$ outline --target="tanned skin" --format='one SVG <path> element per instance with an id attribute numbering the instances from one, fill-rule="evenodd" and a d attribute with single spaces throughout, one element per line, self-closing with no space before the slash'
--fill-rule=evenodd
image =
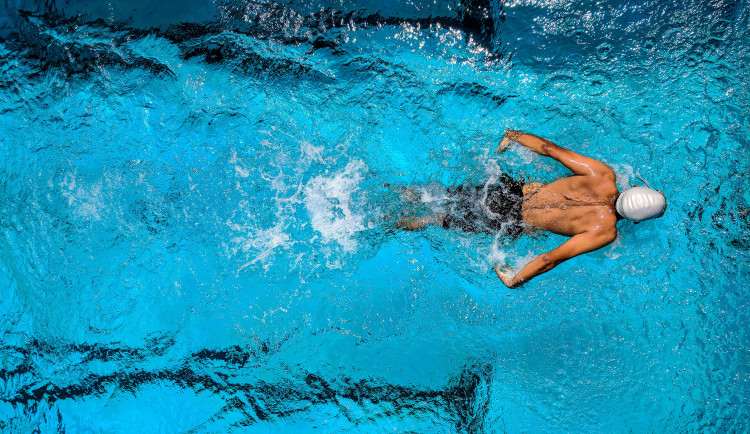
<path id="1" fill-rule="evenodd" d="M 614 205 L 619 194 L 614 171 L 604 163 L 578 154 L 534 135 L 508 130 L 497 148 L 497 152 L 504 152 L 513 141 L 541 155 L 553 158 L 572 171 L 574 175 L 524 191 L 522 210 L 523 221 L 528 225 L 572 238 L 555 249 L 539 256 L 526 265 L 514 276 L 507 266 L 496 265 L 493 270 L 508 288 L 515 288 L 536 276 L 550 270 L 567 259 L 602 248 L 615 240 L 617 217 Z"/>
<path id="2" fill-rule="evenodd" d="M 511 143 L 515 142 L 541 155 L 553 158 L 572 171 L 572 175 L 547 184 L 535 183 L 525 185 L 523 191 L 522 218 L 532 231 L 548 231 L 571 238 L 552 251 L 542 254 L 530 262 L 514 275 L 507 266 L 495 265 L 494 270 L 503 283 L 510 288 L 515 288 L 535 277 L 550 270 L 564 261 L 579 255 L 602 248 L 615 240 L 618 217 L 614 206 L 619 195 L 614 171 L 604 163 L 561 147 L 549 141 L 530 134 L 508 130 L 496 150 L 500 153 L 505 151 Z M 406 217 L 397 226 L 407 230 L 418 230 L 429 224 L 441 224 L 445 214 L 435 214 L 427 217 Z"/>

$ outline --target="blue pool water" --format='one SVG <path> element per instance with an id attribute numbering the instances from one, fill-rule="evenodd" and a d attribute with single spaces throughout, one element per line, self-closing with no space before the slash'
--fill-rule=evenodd
<path id="1" fill-rule="evenodd" d="M 747 432 L 750 428 L 750 176 L 750 6 L 747 1 L 402 1 L 285 1 L 194 0 L 167 7 L 156 2 L 33 1 L 9 0 L 0 8 L 0 430 L 7 432 L 489 432 Z M 403 205 L 392 185 L 418 186 L 429 200 L 445 185 L 483 181 L 504 172 L 542 182 L 567 174 L 559 164 L 516 148 L 500 156 L 491 152 L 506 128 L 525 129 L 612 165 L 623 189 L 643 177 L 669 197 L 666 217 L 640 224 L 621 222 L 615 244 L 569 261 L 517 290 L 506 289 L 490 270 L 498 261 L 517 267 L 564 241 L 553 235 L 509 241 L 504 238 L 432 228 L 418 233 L 399 232 L 390 224 Z"/>

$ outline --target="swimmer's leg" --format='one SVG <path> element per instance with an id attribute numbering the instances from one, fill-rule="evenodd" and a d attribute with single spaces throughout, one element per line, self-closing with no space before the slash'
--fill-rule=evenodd
<path id="1" fill-rule="evenodd" d="M 421 195 L 417 189 L 409 187 L 400 186 L 396 186 L 386 183 L 383 186 L 388 190 L 388 196 L 384 196 L 384 212 L 380 217 L 380 221 L 392 224 L 395 222 L 396 228 L 403 228 L 408 224 L 407 219 L 415 219 L 418 214 L 424 214 L 421 204 Z"/>
<path id="2" fill-rule="evenodd" d="M 421 201 L 421 194 L 415 188 L 402 186 L 393 186 L 389 183 L 384 183 L 383 186 L 391 190 L 391 191 L 395 190 L 399 191 L 401 199 L 407 202 L 413 203 L 417 203 Z"/>
<path id="3" fill-rule="evenodd" d="M 415 231 L 423 229 L 426 225 L 433 224 L 442 225 L 443 219 L 445 218 L 445 214 L 435 214 L 423 217 L 411 216 L 405 217 L 399 220 L 395 227 L 405 230 L 411 231 Z"/>
<path id="4" fill-rule="evenodd" d="M 414 189 L 415 188 L 405 187 L 402 186 L 397 188 L 400 190 L 402 199 L 409 202 L 414 203 L 421 202 L 421 194 Z"/>

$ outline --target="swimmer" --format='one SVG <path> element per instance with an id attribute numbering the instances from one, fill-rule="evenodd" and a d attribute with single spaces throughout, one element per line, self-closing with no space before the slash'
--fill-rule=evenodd
<path id="1" fill-rule="evenodd" d="M 666 209 L 666 200 L 662 192 L 650 188 L 636 186 L 621 193 L 617 188 L 615 172 L 604 163 L 578 154 L 539 137 L 519 131 L 508 130 L 495 151 L 502 154 L 514 141 L 538 154 L 556 159 L 574 174 L 546 184 L 538 183 L 525 184 L 504 174 L 496 185 L 480 187 L 462 186 L 448 189 L 448 196 L 456 205 L 450 212 L 423 217 L 401 219 L 399 226 L 407 230 L 418 230 L 429 224 L 471 232 L 503 231 L 514 238 L 530 230 L 548 231 L 571 238 L 553 250 L 537 257 L 515 274 L 506 266 L 497 264 L 493 270 L 508 288 L 515 288 L 573 257 L 602 248 L 615 240 L 617 220 L 628 219 L 638 222 L 662 216 Z"/>

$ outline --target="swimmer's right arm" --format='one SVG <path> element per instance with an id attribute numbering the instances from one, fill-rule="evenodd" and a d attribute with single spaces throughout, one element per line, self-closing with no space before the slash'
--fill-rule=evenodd
<path id="1" fill-rule="evenodd" d="M 557 248 L 534 259 L 520 270 L 517 274 L 513 275 L 507 267 L 495 266 L 494 270 L 503 283 L 510 288 L 515 288 L 525 283 L 531 279 L 554 268 L 561 263 L 576 256 L 599 249 L 611 243 L 616 238 L 616 230 L 605 230 L 588 232 L 580 234 L 574 236 Z"/>
<path id="2" fill-rule="evenodd" d="M 614 180 L 615 175 L 612 169 L 605 164 L 595 159 L 583 156 L 573 151 L 561 147 L 548 140 L 539 137 L 534 135 L 515 130 L 507 130 L 501 143 L 498 145 L 497 152 L 502 152 L 514 141 L 538 154 L 553 158 L 561 163 L 570 170 L 577 175 L 611 175 Z"/>

